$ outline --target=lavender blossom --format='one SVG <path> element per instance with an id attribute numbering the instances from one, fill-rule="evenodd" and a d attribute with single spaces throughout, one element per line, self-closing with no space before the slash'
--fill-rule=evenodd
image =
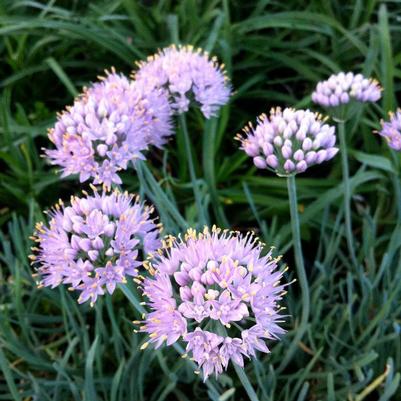
<path id="1" fill-rule="evenodd" d="M 385 138 L 389 146 L 393 149 L 400 151 L 401 149 L 401 108 L 394 113 L 389 113 L 389 117 L 390 117 L 389 121 L 381 121 L 382 129 L 378 132 L 381 136 Z"/>
<path id="2" fill-rule="evenodd" d="M 287 108 L 282 111 L 280 108 L 271 109 L 269 117 L 264 114 L 258 117 L 256 128 L 251 124 L 244 128 L 245 137 L 239 134 L 236 138 L 241 142 L 241 149 L 245 151 L 248 156 L 252 157 L 256 167 L 260 169 L 270 169 L 282 177 L 304 172 L 310 166 L 329 160 L 337 154 L 338 150 L 335 146 L 336 141 L 335 128 L 325 123 L 321 116 L 308 110 L 298 110 Z"/>
<path id="3" fill-rule="evenodd" d="M 183 238 L 168 237 L 163 241 L 164 251 L 158 251 L 144 264 L 153 276 L 144 279 L 142 286 L 144 295 L 148 298 L 147 304 L 151 311 L 140 324 L 140 330 L 149 334 L 149 340 L 157 349 L 165 342 L 170 345 L 181 339 L 186 343 L 186 350 L 203 371 L 204 380 L 212 373 L 217 375 L 227 368 L 230 360 L 240 366 L 244 364 L 244 357 L 251 358 L 258 351 L 269 353 L 266 340 L 276 339 L 285 331 L 278 325 L 281 321 L 280 310 L 278 303 L 282 298 L 284 286 L 279 284 L 283 273 L 277 270 L 277 263 L 280 258 L 273 259 L 270 252 L 262 256 L 262 245 L 250 234 L 243 236 L 236 232 L 222 231 L 214 226 L 211 233 L 206 227 L 201 234 L 189 229 Z M 150 343 L 145 343 L 143 349 Z"/>
<path id="4" fill-rule="evenodd" d="M 341 72 L 340 73 L 331 75 L 328 80 L 319 82 L 315 90 L 312 94 L 312 101 L 324 107 L 335 107 L 347 104 L 353 100 L 360 102 L 375 102 L 381 98 L 381 88 L 378 82 L 370 78 L 366 78 L 361 74 L 354 75 L 351 71 L 347 73 Z"/>
<path id="5" fill-rule="evenodd" d="M 151 88 L 146 86 L 144 82 L 135 82 L 128 80 L 124 75 L 116 74 L 114 70 L 104 78 L 86 89 L 82 95 L 75 100 L 74 104 L 58 116 L 58 120 L 54 128 L 49 131 L 49 137 L 56 149 L 45 149 L 45 154 L 53 165 L 58 165 L 62 167 L 62 177 L 77 173 L 81 182 L 92 178 L 94 184 L 104 184 L 108 189 L 112 183 L 122 184 L 118 172 L 127 168 L 129 162 L 144 158 L 143 151 L 147 149 L 150 144 L 160 147 L 165 143 L 167 137 L 172 134 L 171 111 L 166 91 L 160 88 Z"/>
<path id="6" fill-rule="evenodd" d="M 192 100 L 199 104 L 202 112 L 206 118 L 216 115 L 219 108 L 228 102 L 231 92 L 231 88 L 226 77 L 223 65 L 219 65 L 214 57 L 210 59 L 208 53 L 200 49 L 194 50 L 193 46 L 171 46 L 163 49 L 143 62 L 138 63 L 139 70 L 133 72 L 134 79 L 138 81 L 145 81 L 147 86 L 165 88 L 170 94 L 172 106 L 178 115 L 188 110 Z"/>
<path id="7" fill-rule="evenodd" d="M 61 284 L 70 284 L 70 289 L 80 291 L 78 302 L 82 303 L 90 299 L 92 306 L 99 295 L 103 295 L 106 289 L 112 295 L 117 284 L 126 282 L 126 276 L 138 276 L 138 267 L 142 264 L 139 252 L 143 253 L 153 252 L 160 246 L 159 233 L 159 227 L 150 217 L 153 209 L 142 204 L 137 196 L 134 200 L 133 195 L 116 192 L 98 194 L 95 190 L 92 196 L 85 193 L 83 198 L 71 197 L 71 204 L 65 207 L 61 200 L 48 214 L 50 218 L 48 227 L 41 223 L 37 223 L 35 235 L 32 239 L 39 245 L 33 248 L 35 254 L 30 257 L 38 267 L 38 272 L 41 277 L 39 285 L 54 288 Z"/>

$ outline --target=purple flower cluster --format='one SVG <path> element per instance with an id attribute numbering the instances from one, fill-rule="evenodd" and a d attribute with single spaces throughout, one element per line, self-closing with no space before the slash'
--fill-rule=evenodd
<path id="1" fill-rule="evenodd" d="M 256 167 L 262 169 L 269 169 L 281 176 L 287 176 L 303 172 L 309 167 L 315 164 L 319 164 L 332 158 L 337 154 L 338 150 L 335 146 L 336 141 L 335 128 L 324 123 L 320 115 L 307 110 L 298 110 L 287 108 L 282 111 L 279 107 L 271 110 L 269 117 L 264 114 L 259 117 L 255 129 L 251 124 L 244 128 L 245 136 L 238 135 L 237 139 L 241 141 L 241 147 L 253 160 Z"/>
<path id="2" fill-rule="evenodd" d="M 284 285 L 279 285 L 283 273 L 276 269 L 279 258 L 273 259 L 270 251 L 266 256 L 261 256 L 262 246 L 250 233 L 245 236 L 225 230 L 223 231 L 214 227 L 210 233 L 207 228 L 201 233 L 196 233 L 193 229 L 188 230 L 183 239 L 167 237 L 164 243 L 165 252 L 156 254 L 146 266 L 154 276 L 144 279 L 142 286 L 144 295 L 149 299 L 147 303 L 151 311 L 146 316 L 140 330 L 149 334 L 150 341 L 158 349 L 165 340 L 168 346 L 182 338 L 186 345 L 186 350 L 203 371 L 204 380 L 212 373 L 219 374 L 227 367 L 230 360 L 243 367 L 243 358 L 255 356 L 256 351 L 270 352 L 265 343 L 266 339 L 275 339 L 285 331 L 277 325 L 282 317 L 279 313 L 280 309 L 278 304 L 283 294 Z"/>
<path id="3" fill-rule="evenodd" d="M 82 95 L 75 100 L 74 104 L 58 116 L 58 120 L 54 128 L 49 131 L 49 137 L 56 149 L 44 150 L 51 163 L 62 167 L 63 177 L 72 174 L 79 174 L 81 183 L 92 177 L 94 184 L 104 184 L 108 189 L 113 183 L 122 184 L 118 171 L 126 169 L 129 162 L 143 158 L 142 152 L 150 145 L 161 146 L 172 133 L 171 114 L 171 109 L 166 91 L 161 88 L 148 87 L 142 82 L 134 82 L 113 71 L 104 78 L 86 89 Z"/>
<path id="4" fill-rule="evenodd" d="M 389 113 L 389 117 L 390 117 L 389 121 L 381 121 L 382 129 L 378 133 L 387 140 L 389 146 L 397 151 L 401 151 L 401 110 L 397 110 L 395 114 L 393 113 Z"/>
<path id="5" fill-rule="evenodd" d="M 139 70 L 133 72 L 133 76 L 136 81 L 145 81 L 147 87 L 156 87 L 165 88 L 170 93 L 170 100 L 175 111 L 179 114 L 187 111 L 193 99 L 198 105 L 199 103 L 202 112 L 206 118 L 214 116 L 219 108 L 228 102 L 231 92 L 231 88 L 222 65 L 218 64 L 215 58 L 210 59 L 208 54 L 200 49 L 195 50 L 192 46 L 181 46 L 177 47 L 172 45 L 149 57 L 147 61 L 138 63 Z"/>
<path id="6" fill-rule="evenodd" d="M 341 72 L 340 73 L 331 75 L 327 80 L 319 82 L 315 90 L 312 94 L 312 98 L 313 102 L 324 107 L 334 107 L 349 103 L 351 100 L 355 100 L 359 102 L 375 102 L 381 98 L 381 88 L 379 84 L 376 80 L 366 78 L 361 74 L 354 75 L 351 71 L 347 73 Z"/>
<path id="7" fill-rule="evenodd" d="M 78 302 L 82 303 L 90 299 L 92 305 L 99 295 L 104 295 L 105 286 L 110 295 L 114 291 L 116 284 L 125 282 L 125 275 L 136 276 L 138 272 L 137 268 L 142 264 L 139 252 L 147 253 L 155 251 L 161 244 L 159 237 L 159 228 L 150 217 L 152 209 L 141 204 L 138 198 L 133 201 L 133 196 L 126 193 L 115 192 L 98 194 L 95 190 L 92 196 L 85 194 L 83 198 L 72 197 L 70 206 L 65 207 L 61 201 L 49 212 L 50 220 L 48 227 L 41 223 L 37 224 L 34 240 L 40 245 L 33 250 L 37 253 L 31 257 L 35 263 L 39 263 L 38 272 L 41 277 L 40 285 L 54 287 L 63 284 L 69 284 L 72 289 L 80 291 Z"/>

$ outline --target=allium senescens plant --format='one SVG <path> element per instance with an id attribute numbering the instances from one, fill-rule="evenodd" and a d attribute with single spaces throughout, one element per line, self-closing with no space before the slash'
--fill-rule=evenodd
<path id="1" fill-rule="evenodd" d="M 177 114 L 187 112 L 192 103 L 199 105 L 204 117 L 209 118 L 217 114 L 218 109 L 228 102 L 231 92 L 231 87 L 223 66 L 218 64 L 216 58 L 210 58 L 208 53 L 200 49 L 196 49 L 191 46 L 177 46 L 173 45 L 160 51 L 146 60 L 138 63 L 138 69 L 131 74 L 136 81 L 144 81 L 147 87 L 164 88 L 169 92 L 172 106 Z"/>
<path id="2" fill-rule="evenodd" d="M 103 295 L 106 289 L 112 295 L 117 284 L 126 282 L 126 276 L 136 276 L 142 263 L 143 253 L 154 251 L 161 245 L 159 238 L 160 227 L 150 216 L 153 210 L 141 203 L 138 197 L 116 191 L 109 193 L 99 193 L 95 191 L 93 195 L 86 194 L 82 197 L 72 196 L 69 206 L 60 201 L 49 213 L 49 224 L 37 223 L 34 239 L 38 245 L 34 249 L 35 253 L 31 258 L 36 266 L 41 286 L 49 286 L 53 288 L 61 284 L 68 284 L 72 290 L 80 291 L 79 304 L 88 300 L 93 304 L 99 295 Z"/>
<path id="3" fill-rule="evenodd" d="M 367 78 L 360 74 L 355 74 L 351 72 L 342 72 L 332 75 L 326 80 L 319 82 L 311 96 L 313 102 L 329 110 L 329 114 L 338 121 L 345 121 L 353 115 L 357 107 L 361 104 L 375 102 L 381 98 L 381 93 L 382 89 L 377 81 L 371 78 Z"/>
<path id="4" fill-rule="evenodd" d="M 331 75 L 327 80 L 319 82 L 311 96 L 313 102 L 325 108 L 327 112 L 338 124 L 338 133 L 341 152 L 344 192 L 346 231 L 347 242 L 353 264 L 357 265 L 353 242 L 351 215 L 351 200 L 352 192 L 349 180 L 349 173 L 345 126 L 346 121 L 353 117 L 362 104 L 377 102 L 381 97 L 381 93 L 382 89 L 377 81 L 359 74 L 340 72 L 341 73 Z"/>
<path id="5" fill-rule="evenodd" d="M 168 136 L 172 135 L 171 110 L 166 92 L 163 88 L 147 87 L 144 82 L 137 82 L 131 81 L 122 74 L 116 74 L 113 70 L 98 82 L 85 89 L 82 95 L 75 100 L 74 104 L 58 116 L 58 120 L 54 127 L 49 132 L 49 138 L 54 145 L 56 149 L 46 149 L 45 154 L 53 164 L 62 167 L 62 177 L 77 173 L 81 182 L 91 179 L 94 184 L 102 184 L 108 188 L 113 184 L 122 184 L 118 171 L 127 169 L 128 164 L 144 157 L 144 152 L 150 145 L 160 147 L 165 143 Z"/>
<path id="6" fill-rule="evenodd" d="M 181 339 L 186 343 L 186 350 L 202 370 L 205 379 L 212 373 L 219 374 L 228 367 L 229 360 L 242 367 L 244 357 L 255 357 L 256 351 L 269 352 L 266 339 L 276 339 L 285 331 L 278 325 L 282 320 L 279 303 L 284 293 L 284 285 L 279 283 L 283 273 L 277 269 L 279 258 L 273 258 L 271 251 L 263 255 L 263 245 L 251 234 L 243 235 L 214 227 L 211 232 L 206 228 L 199 233 L 191 229 L 181 238 L 168 237 L 164 242 L 165 247 L 163 251 L 154 254 L 147 266 L 152 276 L 144 280 L 142 286 L 146 302 L 151 312 L 147 314 L 139 329 L 149 334 L 150 340 L 158 348 L 165 342 L 170 345 Z"/>
<path id="7" fill-rule="evenodd" d="M 282 111 L 280 108 L 272 108 L 269 116 L 262 114 L 258 119 L 255 127 L 250 123 L 244 130 L 244 135 L 240 134 L 236 137 L 241 143 L 241 148 L 252 158 L 256 167 L 260 169 L 269 169 L 281 176 L 291 175 L 304 172 L 308 167 L 332 159 L 337 153 L 335 128 L 325 122 L 321 116 L 308 110 L 298 110 L 287 108 Z"/>

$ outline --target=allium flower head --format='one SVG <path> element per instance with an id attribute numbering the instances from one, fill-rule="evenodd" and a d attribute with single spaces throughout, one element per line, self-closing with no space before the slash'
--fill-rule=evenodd
<path id="1" fill-rule="evenodd" d="M 150 145 L 161 146 L 172 132 L 171 117 L 171 108 L 168 101 L 167 93 L 161 88 L 147 88 L 144 82 L 132 82 L 123 75 L 117 74 L 113 71 L 100 81 L 85 89 L 83 94 L 75 100 L 74 104 L 58 116 L 58 120 L 54 127 L 49 132 L 49 138 L 56 148 L 45 150 L 45 154 L 50 160 L 52 164 L 62 166 L 62 177 L 78 173 L 81 183 L 92 177 L 94 184 L 103 184 L 109 188 L 112 183 L 121 184 L 121 180 L 118 174 L 119 170 L 126 169 L 130 161 L 144 158 L 142 152 Z"/>
<path id="2" fill-rule="evenodd" d="M 313 102 L 324 107 L 339 107 L 347 104 L 354 100 L 358 102 L 375 102 L 381 98 L 381 88 L 378 82 L 370 78 L 366 78 L 361 74 L 354 75 L 351 71 L 347 73 L 341 72 L 340 73 L 331 75 L 327 80 L 319 82 L 312 95 Z"/>
<path id="3" fill-rule="evenodd" d="M 278 324 L 281 320 L 279 302 L 282 298 L 284 286 L 279 283 L 283 273 L 276 269 L 279 258 L 273 259 L 270 252 L 262 256 L 262 245 L 250 234 L 243 236 L 238 233 L 223 231 L 214 227 L 211 233 L 207 228 L 201 233 L 196 233 L 193 229 L 188 230 L 183 239 L 167 238 L 164 242 L 164 251 L 156 254 L 147 266 L 152 276 L 143 280 L 143 294 L 148 298 L 147 304 L 151 311 L 142 323 L 141 330 L 149 334 L 150 340 L 158 349 L 165 341 L 169 346 L 181 338 L 186 344 L 186 350 L 202 370 L 205 381 L 211 373 L 219 374 L 227 367 L 230 360 L 240 366 L 244 363 L 243 358 L 255 356 L 256 351 L 269 352 L 266 339 L 276 339 L 285 332 Z"/>
<path id="4" fill-rule="evenodd" d="M 231 88 L 228 82 L 223 66 L 218 64 L 216 58 L 209 58 L 209 54 L 200 49 L 195 50 L 192 46 L 177 46 L 172 45 L 159 51 L 157 54 L 149 57 L 146 61 L 138 63 L 139 69 L 133 72 L 133 77 L 138 81 L 145 81 L 148 86 L 161 87 L 167 89 L 170 95 L 170 100 L 175 111 L 179 114 L 187 111 L 193 99 L 199 105 L 203 114 L 207 119 L 215 115 L 220 107 L 228 102 L 231 92 Z"/>
<path id="5" fill-rule="evenodd" d="M 382 129 L 378 133 L 387 140 L 389 146 L 397 151 L 401 151 L 401 111 L 400 109 L 395 113 L 390 113 L 389 116 L 390 117 L 389 121 L 381 121 Z"/>
<path id="6" fill-rule="evenodd" d="M 137 268 L 142 264 L 143 253 L 154 252 L 161 244 L 159 237 L 159 227 L 150 217 L 152 209 L 140 203 L 139 198 L 125 193 L 115 192 L 98 194 L 95 190 L 93 195 L 86 194 L 81 198 L 72 196 L 70 205 L 66 206 L 60 201 L 49 213 L 49 224 L 37 223 L 35 235 L 32 239 L 38 243 L 38 247 L 33 248 L 35 255 L 31 256 L 41 278 L 40 285 L 53 288 L 61 284 L 69 284 L 71 289 L 80 291 L 78 302 L 82 303 L 88 300 L 93 304 L 99 295 L 103 295 L 106 288 L 110 295 L 114 290 L 117 283 L 125 283 L 125 276 L 135 276 L 139 273 Z"/>
<path id="7" fill-rule="evenodd" d="M 298 110 L 287 108 L 282 111 L 279 107 L 270 111 L 270 116 L 263 114 L 258 117 L 256 128 L 251 124 L 244 128 L 245 137 L 240 134 L 235 138 L 241 141 L 241 147 L 253 160 L 256 167 L 260 169 L 269 169 L 281 176 L 286 176 L 304 172 L 308 167 L 329 160 L 335 156 L 339 149 L 335 147 L 336 138 L 334 127 L 326 124 L 320 115 L 307 110 Z"/>

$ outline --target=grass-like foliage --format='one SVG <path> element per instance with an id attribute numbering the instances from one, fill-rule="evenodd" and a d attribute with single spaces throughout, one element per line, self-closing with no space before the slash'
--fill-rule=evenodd
<path id="1" fill-rule="evenodd" d="M 76 401 L 177 400 L 245 400 L 248 396 L 231 366 L 218 380 L 211 378 L 205 384 L 193 372 L 194 368 L 171 347 L 140 349 L 146 338 L 140 333 L 134 335 L 132 321 L 142 318 L 121 292 L 99 298 L 94 307 L 76 304 L 76 295 L 63 288 L 37 289 L 28 258 L 34 222 L 43 219 L 42 210 L 89 186 L 69 178 L 62 180 L 41 156 L 43 146 L 48 147 L 46 129 L 54 124 L 56 112 L 63 109 L 83 87 L 111 66 L 128 75 L 135 62 L 172 43 L 194 44 L 218 56 L 225 65 L 235 92 L 229 104 L 220 111 L 219 117 L 206 121 L 198 110 L 190 110 L 187 119 L 192 152 L 187 149 L 184 134 L 180 129 L 163 151 L 155 150 L 148 154 L 148 167 L 123 172 L 124 189 L 142 194 L 154 204 L 167 233 L 175 233 L 197 225 L 200 214 L 208 223 L 243 231 L 254 230 L 264 242 L 275 247 L 289 268 L 285 275 L 287 283 L 296 277 L 286 180 L 254 167 L 233 138 L 248 121 L 276 106 L 314 107 L 309 97 L 317 82 L 333 73 L 349 70 L 376 77 L 384 89 L 381 102 L 366 107 L 345 125 L 345 137 L 349 160 L 351 202 L 345 202 L 340 156 L 297 177 L 298 203 L 305 268 L 309 283 L 310 315 L 306 331 L 289 361 L 281 365 L 300 324 L 302 305 L 298 281 L 290 285 L 285 300 L 287 333 L 281 341 L 269 344 L 272 353 L 246 363 L 245 372 L 261 401 L 344 400 L 398 400 L 401 364 L 401 202 L 400 159 L 374 131 L 389 111 L 395 110 L 401 86 L 399 5 L 372 0 L 324 1 L 207 0 L 157 1 L 114 0 L 100 1 L 51 1 L 0 0 L 0 400 Z M 195 203 L 187 158 L 192 158 L 200 199 Z M 347 241 L 344 215 L 349 213 L 352 221 L 352 241 Z"/>

